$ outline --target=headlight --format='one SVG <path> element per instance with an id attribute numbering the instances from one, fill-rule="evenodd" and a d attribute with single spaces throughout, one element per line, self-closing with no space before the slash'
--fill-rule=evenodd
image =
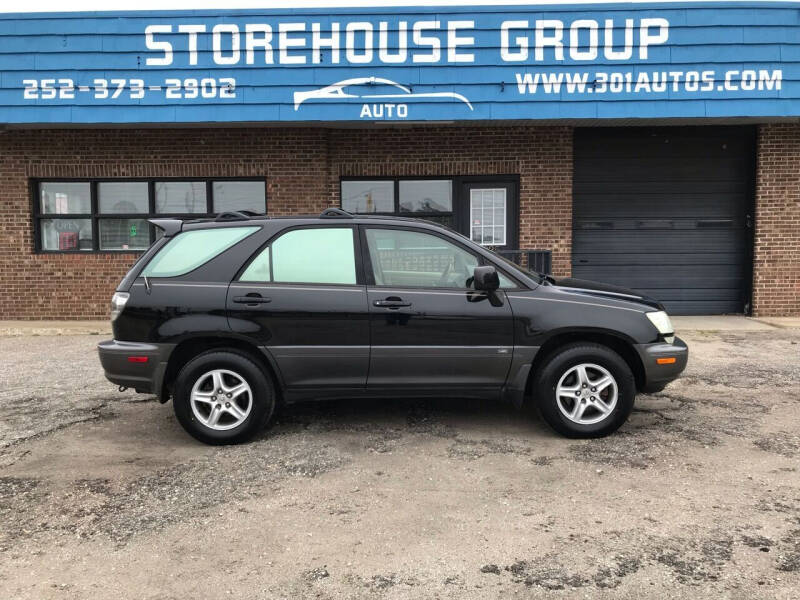
<path id="1" fill-rule="evenodd" d="M 647 317 L 656 328 L 661 335 L 670 335 L 674 333 L 674 329 L 668 314 L 664 311 L 657 311 L 645 313 Z"/>
<path id="2" fill-rule="evenodd" d="M 115 292 L 112 297 L 111 304 L 111 322 L 115 321 L 119 316 L 123 310 L 129 298 L 130 293 L 122 292 Z"/>

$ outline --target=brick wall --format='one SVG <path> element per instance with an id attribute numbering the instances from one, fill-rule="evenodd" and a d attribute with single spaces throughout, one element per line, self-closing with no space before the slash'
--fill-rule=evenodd
<path id="1" fill-rule="evenodd" d="M 333 130 L 302 128 L 139 130 L 37 130 L 0 132 L 0 319 L 59 319 L 106 318 L 111 292 L 137 255 L 131 254 L 89 254 L 83 255 L 33 254 L 30 177 L 130 177 L 191 176 L 266 177 L 269 214 L 317 213 L 328 205 L 339 205 L 339 176 L 466 175 L 518 174 L 520 178 L 520 247 L 553 249 L 556 274 L 570 273 L 571 217 L 572 135 L 569 127 L 447 128 L 370 129 Z"/>
<path id="2" fill-rule="evenodd" d="M 759 131 L 756 199 L 754 265 L 754 315 L 759 316 L 800 316 L 800 124 L 772 124 L 761 126 Z"/>
<path id="3" fill-rule="evenodd" d="M 283 129 L 77 130 L 0 131 L 0 319 L 105 318 L 112 289 L 135 258 L 135 254 L 35 255 L 33 249 L 29 180 L 33 177 L 97 177 L 220 176 L 265 177 L 268 183 L 268 207 L 270 214 L 316 213 L 328 205 L 339 205 L 339 178 L 343 176 L 445 176 L 511 174 L 520 176 L 520 247 L 553 249 L 555 274 L 570 273 L 572 152 L 572 130 L 567 127 L 441 127 L 437 128 L 351 129 L 287 128 Z M 757 181 L 754 283 L 754 313 L 759 316 L 800 314 L 800 124 L 776 124 L 760 126 Z"/>
<path id="4" fill-rule="evenodd" d="M 82 255 L 34 254 L 29 177 L 90 177 L 227 176 L 267 177 L 269 209 L 272 214 L 320 211 L 325 205 L 326 153 L 325 132 L 320 130 L 228 129 L 199 130 L 185 129 L 170 131 L 150 129 L 146 130 L 73 130 L 7 131 L 0 134 L 0 313 L 0 319 L 61 319 L 106 318 L 112 291 L 137 256 L 133 254 L 92 254 Z"/>
<path id="5" fill-rule="evenodd" d="M 491 128 L 473 127 L 468 128 L 425 128 L 382 130 L 336 130 L 330 132 L 331 162 L 329 182 L 329 196 L 334 204 L 339 204 L 339 178 L 347 176 L 417 176 L 520 175 L 520 248 L 553 250 L 553 271 L 560 276 L 570 274 L 572 211 L 572 129 L 568 127 L 538 127 Z"/>

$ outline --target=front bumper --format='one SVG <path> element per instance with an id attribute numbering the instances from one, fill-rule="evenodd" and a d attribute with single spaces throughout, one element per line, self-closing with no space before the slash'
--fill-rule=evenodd
<path id="1" fill-rule="evenodd" d="M 99 357 L 107 379 L 117 385 L 132 388 L 141 393 L 151 393 L 161 396 L 164 377 L 170 353 L 175 344 L 153 344 L 108 340 L 98 344 Z"/>
<path id="2" fill-rule="evenodd" d="M 660 391 L 670 382 L 676 379 L 684 370 L 688 361 L 688 348 L 685 342 L 676 336 L 673 344 L 662 342 L 635 345 L 644 368 L 644 380 L 640 391 L 648 393 Z M 674 362 L 665 362 L 663 361 L 675 358 Z M 664 364 L 659 363 L 660 358 Z"/>

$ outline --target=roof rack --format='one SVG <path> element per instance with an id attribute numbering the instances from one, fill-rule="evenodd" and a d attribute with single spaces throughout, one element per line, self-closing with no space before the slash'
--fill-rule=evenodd
<path id="1" fill-rule="evenodd" d="M 320 213 L 319 218 L 354 218 L 354 215 L 346 211 L 335 207 L 331 207 L 324 210 Z"/>
<path id="2" fill-rule="evenodd" d="M 266 218 L 266 214 L 261 214 L 248 210 L 242 210 L 240 211 L 227 211 L 221 213 L 214 218 L 214 222 L 249 220 L 253 218 Z"/>

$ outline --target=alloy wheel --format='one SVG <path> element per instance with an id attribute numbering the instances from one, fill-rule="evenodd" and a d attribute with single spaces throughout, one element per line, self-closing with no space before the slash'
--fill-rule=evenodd
<path id="1" fill-rule="evenodd" d="M 616 381 L 609 371 L 600 365 L 589 363 L 582 363 L 569 368 L 560 378 L 556 387 L 556 397 L 558 408 L 565 417 L 575 423 L 583 425 L 592 425 L 604 420 L 611 414 L 616 406 L 618 397 L 618 387 Z"/>
<path id="2" fill-rule="evenodd" d="M 222 369 L 214 369 L 200 376 L 196 381 L 191 391 L 190 402 L 192 411 L 196 419 L 208 428 L 219 431 L 229 430 L 239 426 L 248 418 L 253 406 L 253 398 L 250 386 L 242 376 L 230 370 Z"/>

